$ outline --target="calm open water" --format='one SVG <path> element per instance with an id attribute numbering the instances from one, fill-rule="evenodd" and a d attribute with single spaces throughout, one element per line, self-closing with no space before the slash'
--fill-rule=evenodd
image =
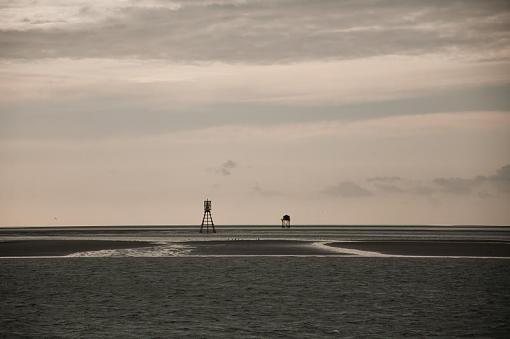
<path id="1" fill-rule="evenodd" d="M 135 258 L 111 258 L 0 259 L 0 337 L 13 337 L 183 337 L 308 338 L 364 336 L 383 337 L 508 337 L 510 330 L 510 261 L 494 259 L 400 258 L 250 257 L 215 258 L 211 257 Z"/>

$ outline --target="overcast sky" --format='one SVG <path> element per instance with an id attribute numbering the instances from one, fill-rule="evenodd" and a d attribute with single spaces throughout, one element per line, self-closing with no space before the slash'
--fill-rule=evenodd
<path id="1" fill-rule="evenodd" d="M 0 225 L 198 224 L 201 220 L 203 198 L 213 199 L 213 217 L 217 224 L 276 224 L 285 212 L 298 224 L 510 224 L 510 3 L 506 1 L 248 1 L 207 0 L 185 1 L 134 0 L 112 1 L 58 0 L 0 0 Z"/>

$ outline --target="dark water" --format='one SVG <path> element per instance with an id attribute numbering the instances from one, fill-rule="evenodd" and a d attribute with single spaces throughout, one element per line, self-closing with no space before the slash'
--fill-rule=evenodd
<path id="1" fill-rule="evenodd" d="M 356 258 L 292 257 L 247 257 L 217 258 L 164 257 L 160 258 L 108 258 L 0 259 L 0 336 L 5 337 L 27 336 L 50 337 L 212 337 L 281 338 L 362 337 L 508 337 L 510 324 L 510 261 L 493 259 Z"/>

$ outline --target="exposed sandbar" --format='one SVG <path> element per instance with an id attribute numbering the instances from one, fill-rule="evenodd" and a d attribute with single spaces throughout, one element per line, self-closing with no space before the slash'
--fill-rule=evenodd
<path id="1" fill-rule="evenodd" d="M 228 240 L 226 241 L 197 241 L 187 242 L 184 244 L 191 246 L 191 255 L 338 255 L 338 253 L 315 247 L 308 241 L 286 240 Z"/>
<path id="2" fill-rule="evenodd" d="M 392 255 L 429 256 L 462 256 L 485 257 L 510 257 L 510 243 L 506 242 L 488 241 L 361 241 L 359 242 L 335 242 L 327 244 L 328 246 L 374 252 Z"/>
<path id="3" fill-rule="evenodd" d="M 15 240 L 13 241 L 4 241 L 0 242 L 0 257 L 41 256 L 63 256 L 79 252 L 104 250 L 119 249 L 134 248 L 154 246 L 154 243 L 143 241 L 122 241 L 100 240 Z"/>

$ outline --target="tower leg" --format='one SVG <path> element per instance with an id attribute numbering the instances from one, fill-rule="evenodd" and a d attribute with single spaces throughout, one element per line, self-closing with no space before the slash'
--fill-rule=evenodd
<path id="1" fill-rule="evenodd" d="M 215 233 L 216 233 L 216 229 L 215 229 L 213 220 L 210 211 L 205 211 L 204 214 L 201 227 L 200 229 L 200 233 L 204 232 L 203 231 L 204 226 L 205 224 L 206 232 L 207 233 L 209 233 L 209 226 L 213 227 L 212 228 L 212 232 Z"/>

